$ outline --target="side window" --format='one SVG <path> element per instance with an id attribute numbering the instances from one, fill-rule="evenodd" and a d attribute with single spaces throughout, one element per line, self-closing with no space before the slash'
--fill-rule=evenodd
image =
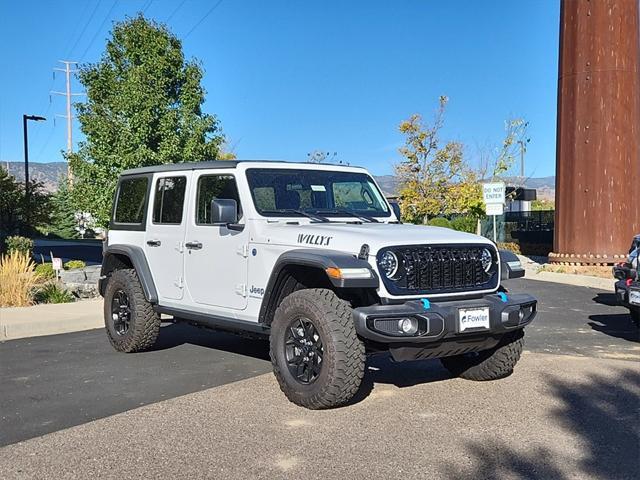
<path id="1" fill-rule="evenodd" d="M 142 224 L 144 217 L 147 197 L 149 178 L 145 177 L 135 177 L 128 179 L 124 179 L 120 182 L 113 221 L 116 223 L 133 224 Z"/>
<path id="2" fill-rule="evenodd" d="M 186 187 L 186 177 L 181 176 L 171 177 L 159 178 L 156 183 L 152 223 L 167 224 L 180 224 L 182 221 L 184 200 Z"/>
<path id="3" fill-rule="evenodd" d="M 196 224 L 212 225 L 211 210 L 211 201 L 215 199 L 231 199 L 236 200 L 238 207 L 238 217 L 242 218 L 242 211 L 235 178 L 231 175 L 204 175 L 199 177 L 197 187 L 197 199 Z"/>

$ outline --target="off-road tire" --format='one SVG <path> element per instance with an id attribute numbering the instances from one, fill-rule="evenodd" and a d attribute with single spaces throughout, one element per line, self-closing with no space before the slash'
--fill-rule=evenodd
<path id="1" fill-rule="evenodd" d="M 505 334 L 497 345 L 491 349 L 475 353 L 441 358 L 441 363 L 452 375 L 466 379 L 476 381 L 484 381 L 500 379 L 509 376 L 512 372 L 521 355 L 524 344 L 524 330 L 521 329 L 516 331 Z"/>
<path id="2" fill-rule="evenodd" d="M 349 402 L 359 389 L 364 375 L 366 357 L 364 345 L 357 336 L 349 304 L 337 297 L 333 291 L 326 289 L 306 289 L 296 291 L 285 297 L 276 310 L 271 327 L 270 340 L 270 355 L 275 375 L 282 391 L 291 402 L 310 409 L 324 409 L 341 406 Z M 322 366 L 317 378 L 310 384 L 302 384 L 290 373 L 286 360 L 285 351 L 286 333 L 291 323 L 302 316 L 312 322 L 322 341 L 323 347 Z"/>
<path id="3" fill-rule="evenodd" d="M 161 321 L 158 313 L 154 311 L 153 307 L 146 299 L 140 282 L 134 269 L 122 269 L 114 271 L 108 281 L 104 297 L 104 317 L 106 331 L 110 342 L 116 350 L 127 353 L 143 351 L 153 346 L 159 334 Z M 128 331 L 120 336 L 115 330 L 111 312 L 111 306 L 114 293 L 121 289 L 128 296 L 131 314 Z"/>
<path id="4" fill-rule="evenodd" d="M 637 327 L 640 328 L 640 309 L 634 308 L 630 310 L 630 314 L 632 323 Z"/>

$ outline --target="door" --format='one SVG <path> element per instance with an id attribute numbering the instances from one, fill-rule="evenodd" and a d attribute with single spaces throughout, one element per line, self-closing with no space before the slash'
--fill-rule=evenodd
<path id="1" fill-rule="evenodd" d="M 213 174 L 193 171 L 193 184 L 196 189 L 196 194 L 191 196 L 190 218 L 187 223 L 185 239 L 185 275 L 187 288 L 194 302 L 201 304 L 242 310 L 247 306 L 247 284 L 248 227 L 241 231 L 229 230 L 227 226 L 213 223 L 211 216 L 211 202 L 215 199 L 234 199 L 238 206 L 238 216 L 242 224 L 242 210 L 235 178 L 232 174 Z"/>
<path id="2" fill-rule="evenodd" d="M 145 240 L 144 249 L 155 284 L 160 299 L 182 299 L 184 287 L 183 271 L 184 255 L 184 248 L 183 244 L 186 220 L 185 205 L 191 172 L 181 173 L 173 172 L 156 176 L 152 187 L 153 195 L 150 202 L 152 206 L 145 234 Z"/>

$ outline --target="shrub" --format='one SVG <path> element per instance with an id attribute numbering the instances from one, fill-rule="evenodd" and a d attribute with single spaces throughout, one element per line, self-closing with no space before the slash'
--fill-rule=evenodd
<path id="1" fill-rule="evenodd" d="M 502 250 L 506 250 L 516 254 L 521 254 L 521 252 L 519 244 L 514 242 L 498 242 L 497 244 L 498 248 Z"/>
<path id="2" fill-rule="evenodd" d="M 37 264 L 35 268 L 35 272 L 44 280 L 50 280 L 56 278 L 56 273 L 52 266 L 52 263 L 40 263 L 42 264 Z"/>
<path id="3" fill-rule="evenodd" d="M 5 242 L 7 247 L 7 251 L 10 253 L 13 251 L 23 252 L 26 253 L 30 256 L 34 246 L 34 242 L 29 238 L 15 235 L 7 237 Z"/>
<path id="4" fill-rule="evenodd" d="M 65 270 L 76 269 L 84 268 L 86 267 L 86 263 L 84 261 L 80 260 L 71 260 L 65 263 L 64 263 L 63 267 Z"/>
<path id="5" fill-rule="evenodd" d="M 36 293 L 35 298 L 38 303 L 52 303 L 50 304 L 69 303 L 75 301 L 75 299 L 73 295 L 57 282 L 49 282 L 43 285 Z"/>
<path id="6" fill-rule="evenodd" d="M 459 216 L 450 221 L 451 225 L 454 230 L 471 233 L 476 233 L 477 223 L 477 219 L 472 216 Z"/>
<path id="7" fill-rule="evenodd" d="M 0 307 L 19 307 L 31 305 L 33 302 L 33 291 L 40 279 L 39 274 L 34 270 L 34 266 L 29 253 L 23 252 L 16 250 L 12 250 L 10 254 L 0 257 Z"/>
<path id="8" fill-rule="evenodd" d="M 442 217 L 437 217 L 430 220 L 429 219 L 428 225 L 433 226 L 449 228 L 452 228 L 451 222 L 447 219 Z"/>

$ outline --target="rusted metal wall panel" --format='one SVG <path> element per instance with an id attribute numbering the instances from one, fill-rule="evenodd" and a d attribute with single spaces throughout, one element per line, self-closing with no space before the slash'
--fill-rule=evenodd
<path id="1" fill-rule="evenodd" d="M 563 0 L 561 5 L 560 46 L 558 92 L 556 191 L 556 216 L 553 261 L 593 261 L 597 258 L 612 262 L 613 257 L 626 252 L 634 234 L 640 233 L 640 30 L 638 0 Z"/>

